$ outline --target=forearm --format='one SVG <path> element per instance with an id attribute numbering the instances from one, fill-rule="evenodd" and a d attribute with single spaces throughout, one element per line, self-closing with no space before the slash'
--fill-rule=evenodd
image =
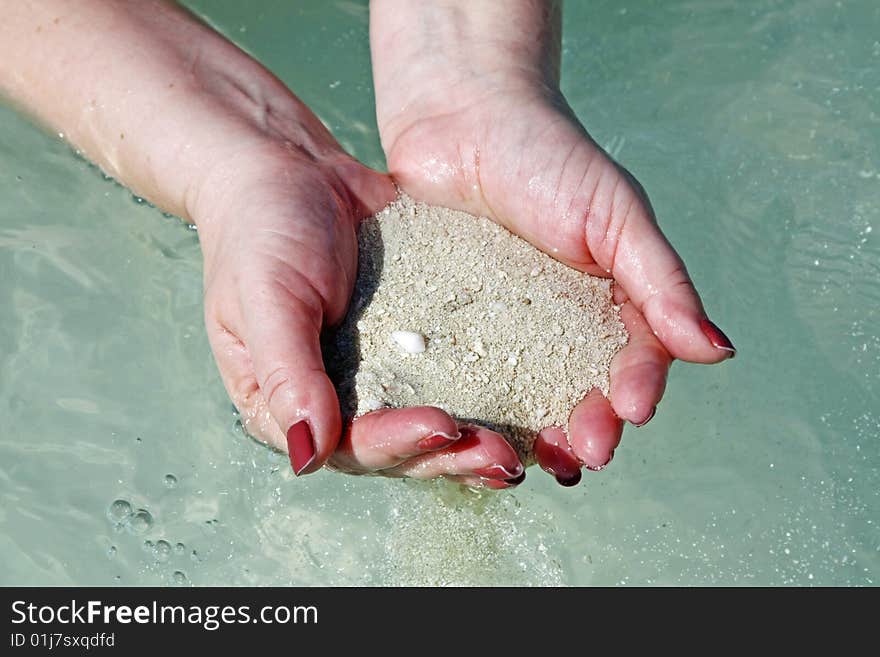
<path id="1" fill-rule="evenodd" d="M 541 89 L 554 93 L 558 92 L 561 45 L 561 2 L 556 0 L 415 0 L 404 2 L 393 0 L 370 0 L 370 37 L 379 122 L 381 127 L 396 114 L 420 106 L 427 112 L 432 104 L 439 104 L 446 108 L 451 104 L 467 102 L 466 94 L 478 84 L 483 90 L 521 88 Z"/>
<path id="2" fill-rule="evenodd" d="M 198 191 L 203 189 L 207 176 L 234 176 L 233 170 L 223 171 L 223 162 L 233 163 L 243 151 L 267 141 L 292 142 L 295 147 L 320 153 L 333 139 L 300 101 L 261 65 L 180 7 L 159 1 L 49 0 L 34 2 L 0 1 L 0 92 L 58 132 L 106 172 L 162 208 L 188 219 L 195 219 Z"/>

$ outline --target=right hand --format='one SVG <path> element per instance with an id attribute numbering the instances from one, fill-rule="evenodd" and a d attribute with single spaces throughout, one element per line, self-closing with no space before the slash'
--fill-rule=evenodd
<path id="1" fill-rule="evenodd" d="M 302 139 L 265 144 L 265 140 L 224 153 L 235 153 L 211 168 L 195 197 L 194 214 L 204 255 L 205 317 L 209 340 L 227 392 L 241 413 L 247 433 L 288 454 L 296 475 L 312 473 L 324 465 L 350 473 L 423 478 L 446 477 L 465 484 L 504 488 L 521 482 L 524 470 L 515 452 L 500 435 L 485 428 L 458 425 L 446 412 L 434 407 L 383 409 L 362 416 L 344 427 L 334 386 L 325 372 L 319 339 L 322 327 L 340 322 L 345 314 L 357 273 L 357 228 L 359 220 L 385 206 L 397 193 L 390 178 L 365 167 L 346 154 L 312 114 L 302 120 L 307 129 Z"/>

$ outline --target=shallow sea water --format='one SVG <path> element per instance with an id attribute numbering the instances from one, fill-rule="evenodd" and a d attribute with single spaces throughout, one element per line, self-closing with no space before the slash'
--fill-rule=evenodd
<path id="1" fill-rule="evenodd" d="M 10 109 L 0 109 L 0 413 L 0 585 L 274 584 L 876 585 L 880 579 L 880 113 L 880 5 L 870 0 L 837 3 L 820 0 L 646 0 L 639 2 L 567 3 L 563 83 L 571 103 L 597 140 L 640 178 L 650 193 L 665 230 L 685 258 L 711 313 L 740 349 L 737 359 L 714 368 L 676 363 L 656 418 L 643 429 L 628 428 L 611 467 L 566 490 L 533 469 L 524 487 L 512 493 L 477 494 L 442 485 L 348 477 L 326 472 L 295 481 L 283 458 L 242 435 L 211 358 L 202 326 L 200 260 L 196 233 L 138 200 Z M 383 166 L 372 107 L 364 2 L 199 2 L 191 5 L 271 68 L 319 113 L 345 146 L 371 166 Z"/>

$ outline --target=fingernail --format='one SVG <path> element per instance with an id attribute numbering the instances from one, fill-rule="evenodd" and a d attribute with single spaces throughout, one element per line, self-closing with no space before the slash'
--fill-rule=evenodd
<path id="1" fill-rule="evenodd" d="M 484 479 L 483 484 L 486 487 L 496 490 L 501 490 L 517 486 L 525 480 L 526 476 L 525 469 L 518 477 L 502 480 L 496 479 L 494 478 Z"/>
<path id="2" fill-rule="evenodd" d="M 486 479 L 481 483 L 484 487 L 495 490 L 503 490 L 512 487 L 512 484 L 506 481 L 494 479 Z"/>
<path id="3" fill-rule="evenodd" d="M 735 357 L 736 353 L 736 349 L 727 336 L 713 322 L 705 318 L 700 321 L 700 327 L 702 331 L 715 348 L 725 351 L 729 353 L 729 358 Z"/>
<path id="4" fill-rule="evenodd" d="M 537 441 L 535 446 L 537 459 L 541 468 L 555 477 L 560 485 L 568 487 L 578 484 L 581 479 L 581 468 L 579 462 L 567 452 L 558 446 L 549 444 L 543 441 Z"/>
<path id="5" fill-rule="evenodd" d="M 581 471 L 579 470 L 570 475 L 566 476 L 556 475 L 556 479 L 559 484 L 565 487 L 571 487 L 576 485 L 580 482 L 581 478 Z"/>
<path id="6" fill-rule="evenodd" d="M 645 425 L 653 418 L 656 413 L 656 406 L 652 408 L 652 409 L 646 419 L 639 423 L 632 423 L 636 427 L 641 427 Z"/>
<path id="7" fill-rule="evenodd" d="M 586 465 L 587 469 L 588 469 L 594 472 L 598 472 L 602 470 L 608 466 L 612 460 L 616 451 L 612 450 L 606 462 L 598 466 L 594 466 Z"/>
<path id="8" fill-rule="evenodd" d="M 316 456 L 314 443 L 311 431 L 307 421 L 303 420 L 292 425 L 288 431 L 286 436 L 291 463 L 294 473 L 298 476 L 314 461 Z"/>
<path id="9" fill-rule="evenodd" d="M 461 435 L 460 433 L 456 435 L 450 435 L 440 432 L 435 434 L 421 440 L 417 443 L 417 448 L 422 451 L 434 451 L 448 446 L 460 439 Z"/>
<path id="10" fill-rule="evenodd" d="M 518 464 L 515 472 L 511 472 L 502 465 L 494 465 L 474 470 L 474 474 L 488 479 L 505 480 L 509 480 L 514 479 L 524 472 L 522 465 Z"/>

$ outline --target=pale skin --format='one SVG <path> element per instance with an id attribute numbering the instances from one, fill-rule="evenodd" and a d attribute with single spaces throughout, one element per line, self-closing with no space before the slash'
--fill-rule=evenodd
<path id="1" fill-rule="evenodd" d="M 540 465 L 566 486 L 578 482 L 581 466 L 596 470 L 609 463 L 627 421 L 638 426 L 651 418 L 662 395 L 672 359 L 714 364 L 733 356 L 733 345 L 709 319 L 683 264 L 661 232 L 643 189 L 599 148 L 566 103 L 559 89 L 560 10 L 556 3 L 527 0 L 505 2 L 372 0 L 370 31 L 379 130 L 391 175 L 369 170 L 345 153 L 312 112 L 268 70 L 181 8 L 164 2 L 96 0 L 27 2 L 0 0 L 0 92 L 63 136 L 109 174 L 161 208 L 196 224 L 204 259 L 205 325 L 223 383 L 252 435 L 289 454 L 296 474 L 310 474 L 325 465 L 350 473 L 423 478 L 445 477 L 469 485 L 506 488 L 522 482 L 524 468 L 502 436 L 483 427 L 461 426 L 442 410 L 430 407 L 379 410 L 344 424 L 332 384 L 325 374 L 319 344 L 319 331 L 343 318 L 357 268 L 356 224 L 395 197 L 395 182 L 420 200 L 488 216 L 569 266 L 615 279 L 615 295 L 631 339 L 613 362 L 609 399 L 592 390 L 572 412 L 567 433 L 553 426 L 541 431 L 535 448 Z"/>

